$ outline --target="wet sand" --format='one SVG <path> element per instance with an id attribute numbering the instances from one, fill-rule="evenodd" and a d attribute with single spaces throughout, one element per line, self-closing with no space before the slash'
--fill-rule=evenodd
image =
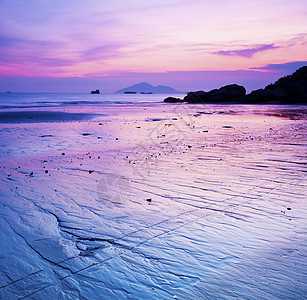
<path id="1" fill-rule="evenodd" d="M 92 117 L 84 119 L 69 119 L 35 123 L 17 120 L 0 124 L 1 165 L 0 170 L 0 254 L 0 299 L 26 298 L 33 299 L 51 298 L 64 299 L 225 299 L 233 298 L 248 299 L 304 299 L 307 290 L 306 259 L 307 252 L 306 191 L 306 111 L 303 107 L 271 106 L 172 105 L 173 104 L 138 104 L 97 107 L 66 107 L 66 113 Z"/>
<path id="2" fill-rule="evenodd" d="M 30 123 L 51 122 L 64 122 L 86 120 L 96 116 L 95 114 L 77 113 L 73 113 L 57 111 L 36 111 L 26 110 L 24 111 L 17 111 L 9 112 L 11 111 L 4 112 L 0 112 L 0 123 Z"/>

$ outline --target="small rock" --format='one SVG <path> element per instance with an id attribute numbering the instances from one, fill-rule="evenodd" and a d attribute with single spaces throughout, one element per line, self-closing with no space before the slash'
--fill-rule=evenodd
<path id="1" fill-rule="evenodd" d="M 92 173 L 95 171 L 93 170 L 90 170 L 88 171 L 90 175 Z"/>
<path id="2" fill-rule="evenodd" d="M 54 137 L 51 135 L 43 135 L 39 137 L 45 138 L 43 137 Z"/>
<path id="3" fill-rule="evenodd" d="M 153 199 L 149 198 L 145 200 L 148 202 L 152 202 L 152 200 Z"/>
<path id="4" fill-rule="evenodd" d="M 63 151 L 62 155 L 64 156 L 65 154 Z"/>
<path id="5" fill-rule="evenodd" d="M 45 173 L 48 173 L 48 170 L 45 170 Z"/>
<path id="6" fill-rule="evenodd" d="M 290 211 L 292 209 L 289 207 L 286 209 Z"/>

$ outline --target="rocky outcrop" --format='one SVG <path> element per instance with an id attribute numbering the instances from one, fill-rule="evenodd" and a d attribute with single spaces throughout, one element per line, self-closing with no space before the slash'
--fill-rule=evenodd
<path id="1" fill-rule="evenodd" d="M 97 88 L 97 90 L 91 91 L 91 94 L 100 94 L 100 92 Z"/>
<path id="2" fill-rule="evenodd" d="M 274 83 L 267 86 L 263 89 L 260 89 L 253 91 L 244 98 L 243 100 L 248 103 L 267 103 L 290 104 L 307 104 L 307 65 L 299 69 L 291 75 L 286 76 L 281 78 Z"/>
<path id="3" fill-rule="evenodd" d="M 244 87 L 236 84 L 232 84 L 230 85 L 224 86 L 219 89 L 215 89 L 208 92 L 201 91 L 188 93 L 186 97 L 184 97 L 183 101 L 190 103 L 203 103 L 210 102 L 208 103 L 217 102 L 231 102 L 231 101 L 245 96 L 246 95 L 246 91 Z"/>
<path id="4" fill-rule="evenodd" d="M 274 83 L 267 86 L 263 89 L 259 89 L 251 92 L 252 93 L 246 95 L 246 91 L 244 87 L 236 84 L 227 85 L 220 88 L 212 90 L 208 92 L 201 91 L 191 92 L 186 95 L 183 100 L 177 98 L 169 97 L 164 100 L 166 102 L 173 103 L 177 102 L 200 103 L 242 103 L 251 104 L 258 103 L 281 104 L 307 104 L 307 66 L 303 66 L 291 75 L 286 76 L 281 78 Z"/>
<path id="5" fill-rule="evenodd" d="M 178 103 L 183 102 L 185 101 L 179 98 L 172 97 L 168 97 L 164 99 L 164 102 L 171 103 Z"/>

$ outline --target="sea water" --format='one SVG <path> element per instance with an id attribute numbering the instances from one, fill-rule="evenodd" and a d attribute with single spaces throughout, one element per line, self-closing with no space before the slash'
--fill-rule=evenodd
<path id="1" fill-rule="evenodd" d="M 48 107 L 52 106 L 52 107 L 72 105 L 87 105 L 110 104 L 139 103 L 151 103 L 162 102 L 166 97 L 171 96 L 182 98 L 186 95 L 184 94 L 179 94 L 173 95 L 165 94 L 100 94 L 66 93 L 0 93 L 0 109 L 21 108 Z"/>

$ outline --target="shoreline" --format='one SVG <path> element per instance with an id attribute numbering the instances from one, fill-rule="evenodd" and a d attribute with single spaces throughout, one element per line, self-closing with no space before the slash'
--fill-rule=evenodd
<path id="1" fill-rule="evenodd" d="M 101 118 L 105 120 L 119 116 L 123 110 L 124 114 L 128 112 L 141 114 L 142 109 L 146 117 L 147 110 L 153 110 L 155 114 L 159 113 L 164 115 L 165 109 L 176 112 L 176 110 L 191 111 L 191 114 L 231 114 L 232 110 L 235 114 L 241 113 L 270 115 L 278 117 L 293 119 L 307 119 L 307 109 L 305 105 L 292 104 L 294 105 L 254 104 L 204 103 L 196 103 L 198 104 L 186 103 L 172 104 L 160 102 L 159 103 L 111 104 L 107 106 L 95 105 L 79 105 L 59 107 L 37 107 L 12 109 L 0 110 L 0 124 L 28 123 L 63 122 L 84 122 L 94 120 Z M 161 119 L 158 115 L 155 119 Z"/>

